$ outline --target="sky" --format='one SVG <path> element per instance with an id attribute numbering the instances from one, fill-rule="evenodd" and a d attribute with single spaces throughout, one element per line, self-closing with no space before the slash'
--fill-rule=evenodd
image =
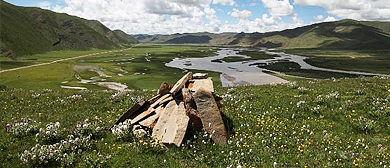
<path id="1" fill-rule="evenodd" d="M 33 6 L 58 12 L 65 13 L 88 19 L 97 20 L 101 22 L 109 28 L 113 30 L 118 29 L 122 30 L 129 34 L 164 34 L 206 32 L 220 33 L 225 32 L 248 32 L 246 33 L 276 31 L 294 28 L 315 23 L 324 22 L 335 21 L 343 19 L 368 20 L 373 21 L 390 21 L 390 0 L 5 0 L 9 3 L 20 6 Z"/>

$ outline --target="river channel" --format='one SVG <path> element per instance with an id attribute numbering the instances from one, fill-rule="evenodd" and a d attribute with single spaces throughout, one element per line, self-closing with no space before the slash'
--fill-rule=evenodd
<path id="1" fill-rule="evenodd" d="M 259 60 L 254 60 L 238 62 L 226 62 L 222 60 L 223 58 L 230 57 L 235 57 L 250 58 L 249 56 L 243 55 L 238 54 L 238 52 L 247 49 L 237 48 L 222 48 L 218 51 L 216 56 L 201 58 L 174 58 L 171 62 L 164 64 L 168 67 L 183 69 L 203 70 L 217 72 L 221 73 L 220 78 L 223 86 L 225 87 L 229 86 L 250 85 L 254 85 L 277 84 L 289 82 L 278 77 L 265 73 L 269 70 L 255 66 L 258 64 L 269 64 L 274 63 L 280 61 L 287 61 L 294 62 L 300 65 L 302 69 L 308 69 L 331 72 L 370 76 L 386 76 L 382 74 L 367 73 L 363 72 L 349 71 L 330 69 L 323 68 L 317 67 L 310 65 L 304 61 L 306 57 L 278 52 L 270 51 L 266 49 L 258 50 L 264 52 L 269 55 L 275 55 L 275 58 L 271 59 Z M 221 60 L 223 61 L 217 62 L 212 60 Z"/>

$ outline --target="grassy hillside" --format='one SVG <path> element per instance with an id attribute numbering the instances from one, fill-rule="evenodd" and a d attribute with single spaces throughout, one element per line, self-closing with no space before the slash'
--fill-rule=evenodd
<path id="1" fill-rule="evenodd" d="M 242 33 L 230 38 L 230 42 L 226 44 L 235 45 L 265 47 L 269 47 L 273 48 L 277 47 L 286 48 L 312 48 L 345 49 L 386 49 L 390 47 L 390 22 L 364 22 L 352 20 L 340 20 L 342 21 L 320 23 L 288 30 L 278 32 L 260 33 L 252 33 L 250 34 Z"/>
<path id="2" fill-rule="evenodd" d="M 136 39 L 132 36 L 127 34 L 121 30 L 114 30 L 113 32 L 119 37 L 122 39 L 123 39 L 124 43 L 138 43 L 138 40 Z"/>
<path id="3" fill-rule="evenodd" d="M 190 43 L 196 44 L 197 43 L 209 43 L 212 38 L 208 36 L 199 36 L 187 35 L 185 36 L 179 37 L 168 40 L 165 43 L 183 44 Z"/>
<path id="4" fill-rule="evenodd" d="M 144 34 L 134 35 L 135 38 L 141 42 L 154 43 L 172 43 L 179 44 L 192 43 L 213 44 L 222 44 L 222 42 L 225 42 L 227 38 L 232 37 L 237 34 L 235 33 L 223 33 L 219 34 L 204 32 L 201 32 L 197 33 L 189 33 L 179 34 L 179 33 L 168 35 L 158 35 L 160 34 L 154 35 L 146 35 Z"/>
<path id="5" fill-rule="evenodd" d="M 110 96 L 116 93 L 112 91 L 91 91 L 3 89 L 0 92 L 0 125 L 4 128 L 9 124 L 20 122 L 22 118 L 30 118 L 28 126 L 34 129 L 25 134 L 22 128 L 18 131 L 6 132 L 6 129 L 0 129 L 0 167 L 26 167 L 26 164 L 39 167 L 44 165 L 68 167 L 74 166 L 85 167 L 225 167 L 233 166 L 254 167 L 387 167 L 390 163 L 390 124 L 390 80 L 385 78 L 359 78 L 355 79 L 308 81 L 272 86 L 257 86 L 226 88 L 217 87 L 216 92 L 224 98 L 222 112 L 228 117 L 230 132 L 228 145 L 224 146 L 213 145 L 208 137 L 202 133 L 191 136 L 187 136 L 188 140 L 181 148 L 164 149 L 148 137 L 140 138 L 131 137 L 117 140 L 115 136 L 109 132 L 101 131 L 97 127 L 109 126 L 113 122 L 139 99 L 148 98 L 155 94 L 155 90 L 131 91 L 112 102 Z M 71 148 L 61 151 L 60 155 L 47 151 L 43 156 L 47 163 L 36 161 L 31 156 L 26 163 L 21 163 L 20 156 L 25 150 L 29 151 L 37 144 L 52 144 L 61 140 L 67 140 L 70 134 L 79 138 L 79 143 L 70 143 Z M 36 137 L 37 129 L 44 128 L 46 124 L 58 121 L 60 125 L 59 136 L 52 136 L 51 141 L 41 136 Z M 81 141 L 86 136 L 81 130 L 90 132 L 94 137 L 85 143 Z M 86 129 L 76 128 L 77 123 L 81 124 L 90 123 Z M 52 159 L 48 156 L 53 153 Z"/>
<path id="6" fill-rule="evenodd" d="M 56 13 L 51 11 L 38 8 L 33 8 L 19 7 L 0 0 L 1 10 L 1 54 L 7 56 L 27 55 L 46 52 L 46 51 L 70 49 L 103 48 L 109 48 L 118 47 L 118 44 L 123 43 L 127 43 L 127 41 L 97 21 L 91 21 L 65 14 Z"/>

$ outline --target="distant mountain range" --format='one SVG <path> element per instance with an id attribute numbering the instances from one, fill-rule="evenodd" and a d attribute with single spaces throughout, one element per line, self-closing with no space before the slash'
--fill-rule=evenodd
<path id="1" fill-rule="evenodd" d="M 263 33 L 224 33 L 220 34 L 206 33 L 191 33 L 167 35 L 133 35 L 136 39 L 142 42 L 166 43 L 179 44 L 189 43 L 202 44 L 225 45 L 253 47 L 264 47 L 275 48 L 279 47 L 284 48 L 326 48 L 349 49 L 390 49 L 390 22 L 358 21 L 348 19 L 335 22 L 328 22 L 320 23 L 288 30 Z"/>
<path id="2" fill-rule="evenodd" d="M 21 55 L 33 54 L 56 50 L 75 49 L 102 48 L 116 48 L 138 42 L 153 43 L 182 44 L 200 44 L 223 45 L 253 47 L 284 48 L 311 48 L 364 49 L 390 49 L 390 22 L 385 22 L 345 20 L 330 22 L 319 23 L 288 30 L 263 33 L 224 33 L 218 34 L 205 32 L 197 33 L 190 33 L 166 35 L 149 35 L 141 34 L 131 36 L 120 30 L 111 30 L 98 21 L 92 20 L 88 20 L 77 17 L 38 8 L 28 7 L 19 7 L 0 0 L 1 9 L 0 38 L 0 54 L 11 57 Z"/>
<path id="3" fill-rule="evenodd" d="M 170 35 L 151 35 L 143 34 L 133 35 L 138 41 L 148 43 L 158 43 L 179 44 L 220 44 L 224 42 L 227 38 L 233 37 L 238 33 L 224 33 L 218 34 L 205 32 L 202 32 L 198 33 L 188 33 L 180 34 L 178 33 Z"/>
<path id="4" fill-rule="evenodd" d="M 321 48 L 354 49 L 390 49 L 390 22 L 379 22 L 357 21 L 348 19 L 335 22 L 325 22 L 283 31 L 263 33 L 240 33 L 226 40 L 226 44 L 233 45 L 265 47 L 269 47 L 276 48 L 274 47 L 291 48 Z"/>
<path id="5" fill-rule="evenodd" d="M 111 30 L 99 22 L 92 20 L 88 20 L 77 17 L 38 8 L 28 7 L 18 7 L 1 0 L 0 4 L 1 11 L 0 15 L 1 19 L 0 28 L 0 54 L 12 57 L 14 56 L 41 53 L 54 50 L 76 49 L 99 48 L 115 48 L 138 42 L 136 39 L 120 30 Z"/>

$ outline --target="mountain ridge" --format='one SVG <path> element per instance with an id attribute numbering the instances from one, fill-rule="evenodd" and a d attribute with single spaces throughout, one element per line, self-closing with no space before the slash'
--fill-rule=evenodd
<path id="1" fill-rule="evenodd" d="M 77 49 L 100 48 L 105 49 L 118 48 L 124 45 L 138 42 L 131 37 L 122 35 L 122 32 L 116 31 L 112 31 L 101 23 L 95 20 L 88 20 L 62 13 L 58 13 L 47 10 L 34 7 L 22 7 L 16 6 L 2 0 L 0 1 L 1 9 L 1 31 L 0 54 L 10 57 L 14 57 L 22 55 L 28 55 L 47 52 L 47 51 L 73 49 Z"/>
<path id="2" fill-rule="evenodd" d="M 385 49 L 390 48 L 390 22 L 366 21 L 358 21 L 350 19 L 346 19 L 338 21 L 317 23 L 291 29 L 261 33 L 256 32 L 252 33 L 222 33 L 218 34 L 205 32 L 164 35 L 159 34 L 155 35 L 148 35 L 142 34 L 133 36 L 142 42 L 161 43 L 186 44 L 186 43 L 220 45 L 226 45 L 250 47 L 286 48 L 326 48 L 330 49 L 334 48 L 339 49 Z"/>

